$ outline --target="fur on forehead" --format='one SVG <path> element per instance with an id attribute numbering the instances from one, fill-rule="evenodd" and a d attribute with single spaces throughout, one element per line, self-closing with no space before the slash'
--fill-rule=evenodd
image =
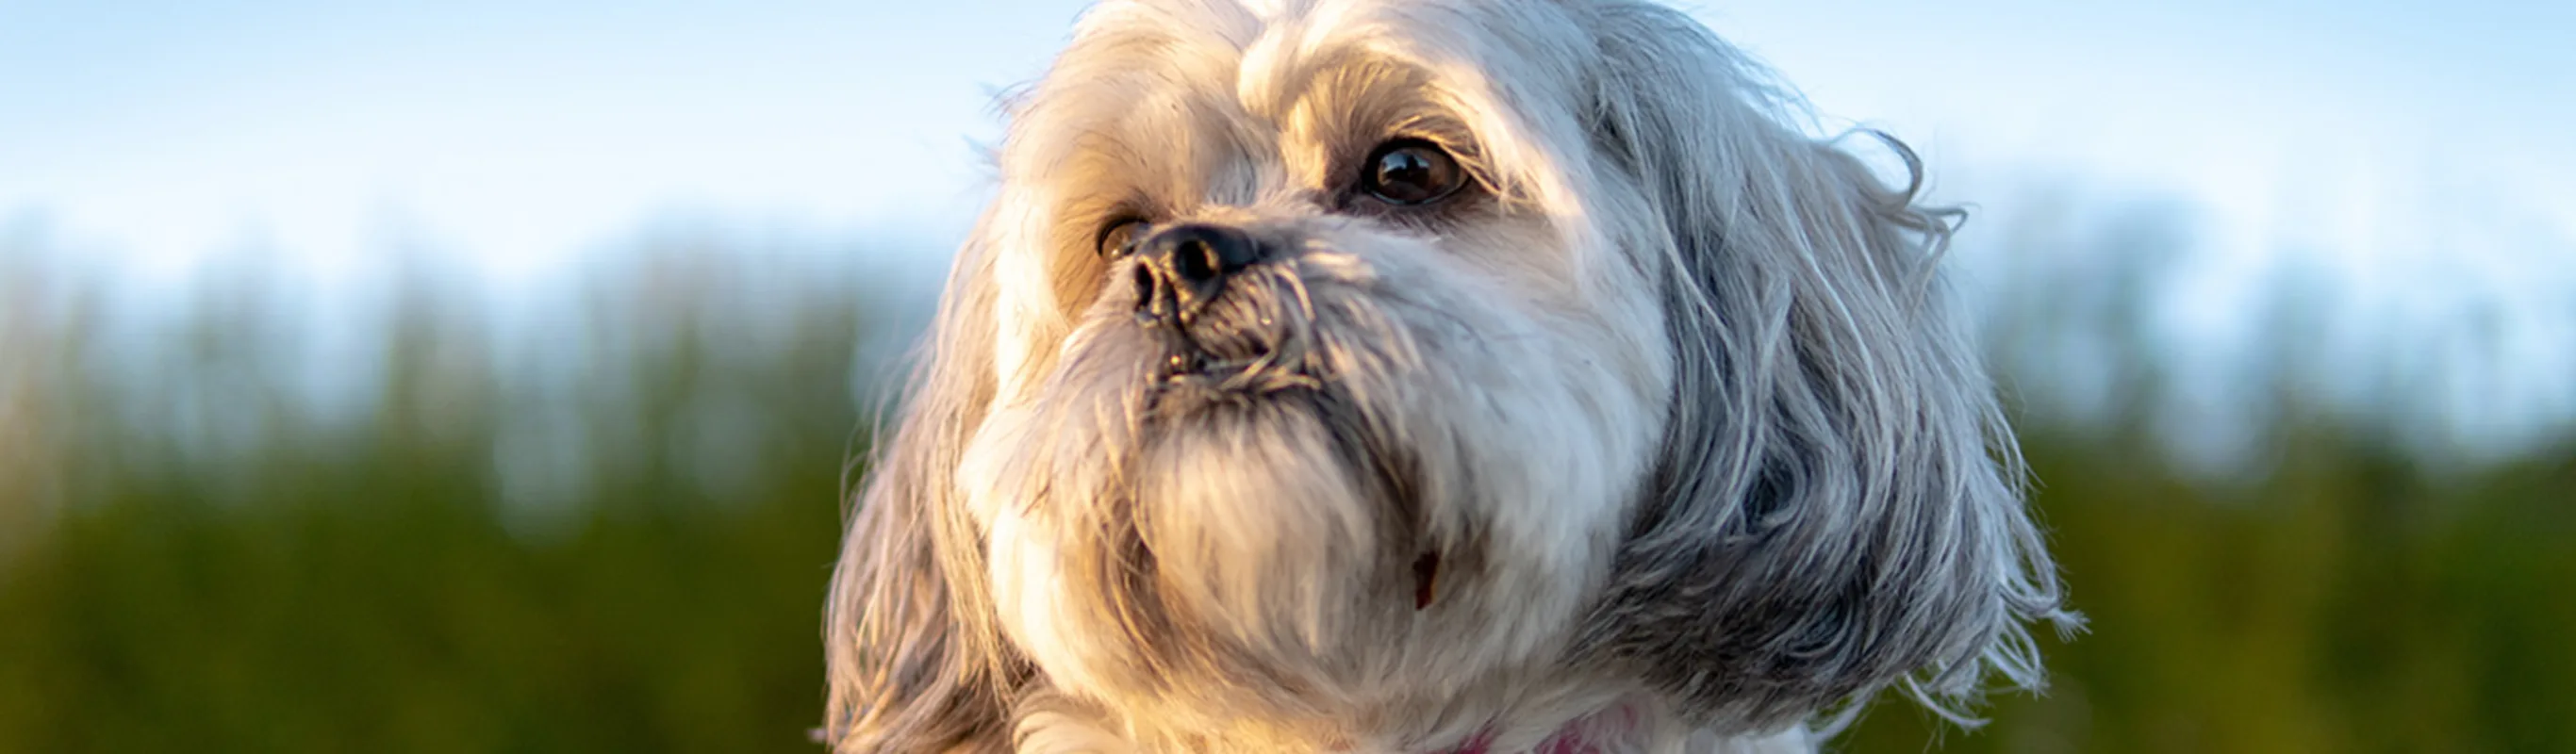
<path id="1" fill-rule="evenodd" d="M 1223 0 L 1133 0 L 1103 4 L 1086 15 L 1054 69 L 1009 108 L 1014 122 L 1046 122 L 1051 128 L 1014 131 L 998 155 L 1006 177 L 1003 202 L 1031 213 L 995 228 L 1001 248 L 1042 252 L 1005 296 L 1030 307 L 1028 325 L 1056 334 L 1099 278 L 1088 255 L 1102 223 L 1121 215 L 1185 218 L 1203 207 L 1314 206 L 1357 173 L 1357 162 L 1379 143 L 1398 136 L 1430 139 L 1449 149 L 1510 210 L 1548 218 L 1559 235 L 1567 276 L 1579 285 L 1610 284 L 1587 254 L 1610 247 L 1580 198 L 1599 193 L 1583 116 L 1567 105 L 1582 100 L 1583 72 L 1545 64 L 1587 56 L 1591 40 L 1566 8 L 1551 2 L 1428 0 L 1351 0 L 1283 3 L 1264 12 Z"/>
<path id="2" fill-rule="evenodd" d="M 1661 417 L 1621 423 L 1662 434 L 1634 459 L 1643 472 L 1591 604 L 1575 619 L 1564 665 L 1650 700 L 1642 709 L 1709 732 L 1773 731 L 1893 686 L 1950 715 L 1994 678 L 2029 689 L 2044 681 L 2026 623 L 2074 627 L 2040 531 L 2022 506 L 2020 461 L 1989 381 L 1933 270 L 1959 213 L 1919 202 L 1920 164 L 1890 139 L 1910 175 L 1891 187 L 1838 141 L 1808 138 L 1755 64 L 1678 11 L 1636 0 L 1111 0 L 1088 14 L 1052 72 L 1013 101 L 999 195 L 956 259 L 920 372 L 851 517 L 826 619 L 831 672 L 830 733 L 840 750 L 1001 750 L 1051 713 L 1044 676 L 1000 626 L 984 537 L 958 485 L 966 445 L 1000 407 L 1027 400 L 1107 278 L 1092 250 L 1102 223 L 1125 211 L 1171 219 L 1218 211 L 1322 219 L 1338 161 L 1408 128 L 1455 148 L 1518 223 L 1553 229 L 1573 285 L 1618 292 L 1630 336 L 1662 335 Z"/>

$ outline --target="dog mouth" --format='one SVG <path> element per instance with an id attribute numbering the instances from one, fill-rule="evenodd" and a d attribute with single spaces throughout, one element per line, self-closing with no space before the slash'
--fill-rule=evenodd
<path id="1" fill-rule="evenodd" d="M 1282 363 L 1275 350 L 1265 349 L 1248 355 L 1227 356 L 1192 349 L 1169 351 L 1150 379 L 1156 388 L 1166 390 L 1202 390 L 1226 393 L 1260 394 L 1293 389 L 1311 389 L 1320 387 L 1321 383 L 1299 366 Z"/>
<path id="2" fill-rule="evenodd" d="M 1164 391 L 1207 391 L 1230 394 L 1255 395 L 1297 389 L 1313 389 L 1322 387 L 1300 338 L 1291 334 L 1294 330 L 1268 317 L 1241 324 L 1222 317 L 1203 317 L 1186 325 L 1150 321 L 1143 324 L 1160 345 L 1161 357 L 1150 373 L 1151 386 Z"/>
<path id="3" fill-rule="evenodd" d="M 1417 612 L 1428 608 L 1436 601 L 1440 566 L 1440 556 L 1438 550 L 1426 550 L 1418 556 L 1411 566 L 1414 582 L 1414 608 Z"/>
<path id="4" fill-rule="evenodd" d="M 1303 404 L 1329 417 L 1347 418 L 1347 412 L 1328 408 L 1341 400 L 1308 366 L 1301 342 L 1292 339 L 1284 349 L 1276 339 L 1239 337 L 1211 342 L 1196 338 L 1181 328 L 1157 327 L 1164 353 L 1151 371 L 1149 390 L 1154 412 L 1168 421 L 1182 421 L 1204 408 L 1246 405 L 1279 398 Z M 1411 609 L 1418 613 L 1430 610 L 1446 590 L 1444 556 L 1440 547 L 1424 540 L 1397 572 L 1407 590 Z M 1391 508 L 1408 517 L 1419 515 L 1420 503 L 1410 498 L 1412 486 L 1404 482 L 1405 470 L 1385 466 L 1385 452 L 1357 450 L 1367 444 L 1347 425 L 1335 424 L 1338 439 L 1352 446 L 1351 455 L 1377 473 L 1376 488 Z"/>
<path id="5" fill-rule="evenodd" d="M 1136 320 L 1158 355 L 1148 371 L 1147 385 L 1152 411 L 1166 421 L 1184 420 L 1205 407 L 1240 406 L 1277 397 L 1305 404 L 1323 414 L 1356 462 L 1376 470 L 1379 490 L 1392 509 L 1418 516 L 1419 503 L 1411 499 L 1404 470 L 1387 467 L 1384 449 L 1369 450 L 1360 430 L 1348 423 L 1350 411 L 1333 409 L 1348 399 L 1329 387 L 1316 345 L 1322 324 L 1313 318 L 1313 305 L 1300 285 L 1291 297 L 1265 299 L 1261 290 L 1229 290 L 1224 297 L 1184 318 L 1140 316 Z M 1443 551 L 1426 540 L 1408 560 L 1396 560 L 1413 612 L 1427 611 L 1438 602 L 1446 587 Z"/>

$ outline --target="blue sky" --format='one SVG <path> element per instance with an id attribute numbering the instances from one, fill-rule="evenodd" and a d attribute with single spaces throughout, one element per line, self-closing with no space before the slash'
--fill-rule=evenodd
<path id="1" fill-rule="evenodd" d="M 313 0 L 0 0 L 0 243 L 31 233 L 60 258 L 101 270 L 129 303 L 170 299 L 198 275 L 256 266 L 297 279 L 314 312 L 365 304 L 400 250 L 442 257 L 523 307 L 582 279 L 586 260 L 673 218 L 884 255 L 907 270 L 935 264 L 965 228 L 987 186 L 974 144 L 997 136 L 992 93 L 1037 75 L 1084 3 L 1073 0 L 344 3 Z M 2404 389 L 2448 418 L 2443 438 L 2508 445 L 2576 419 L 2576 206 L 2575 2 L 2171 2 L 2117 6 L 2016 0 L 1922 3 L 1764 0 L 1688 4 L 1693 13 L 1782 72 L 1832 127 L 1867 124 L 1903 135 L 1930 158 L 1938 194 L 1980 208 L 1959 252 L 1971 278 L 1994 265 L 1998 240 L 2055 210 L 2096 225 L 2127 207 L 2163 207 L 2187 222 L 2190 242 L 2153 323 L 2195 397 L 2174 420 L 2186 424 L 2241 415 L 2247 376 L 2229 369 L 2268 348 L 2256 324 L 2282 270 L 2302 271 L 2326 326 L 2313 347 L 2359 373 L 2464 359 Z M 2074 384 L 2094 365 L 2078 354 L 2062 368 Z M 2105 264 L 2103 259 L 2021 259 L 2023 265 Z M 2059 253 L 2046 236 L 2029 253 Z"/>
<path id="2" fill-rule="evenodd" d="M 259 249 L 299 275 L 323 280 L 380 273 L 393 247 L 425 248 L 499 284 L 538 289 L 580 275 L 582 257 L 673 215 L 819 238 L 888 238 L 881 253 L 936 257 L 962 232 L 986 187 L 974 144 L 996 136 L 992 93 L 1037 75 L 1081 8 L 1075 0 L 347 3 L 306 0 L 0 0 L 0 228 L 30 228 L 126 281 L 179 281 Z M 2172 2 L 2118 6 L 2015 0 L 1922 3 L 1764 0 L 1686 6 L 1799 86 L 1830 126 L 1865 124 L 1893 130 L 1927 153 L 1939 191 L 2005 221 L 2048 202 L 2160 203 L 2191 218 L 2194 244 L 2162 327 L 2217 354 L 2253 347 L 2240 335 L 2268 275 L 2290 264 L 2331 278 L 2347 338 L 2368 347 L 2439 340 L 2461 313 L 2501 303 L 2509 314 L 2510 386 L 2471 385 L 2506 415 L 2539 400 L 2576 414 L 2564 377 L 2576 368 L 2576 145 L 2576 4 L 2562 0 L 2487 2 Z"/>
<path id="3" fill-rule="evenodd" d="M 937 13 L 893 13 L 872 4 L 468 3 L 381 4 L 358 11 L 341 2 L 0 2 L 0 212 L 39 212 L 59 233 L 117 250 L 145 270 L 184 267 L 213 250 L 256 242 L 308 264 L 344 264 L 377 252 L 386 233 L 421 234 L 501 275 L 545 268 L 584 244 L 619 235 L 656 213 L 680 210 L 751 221 L 819 225 L 940 223 L 968 200 L 973 174 L 968 135 L 989 132 L 985 88 L 1031 75 L 1076 11 L 1070 6 L 959 7 Z M 962 67 L 927 62 L 971 56 Z"/>
<path id="4" fill-rule="evenodd" d="M 55 231 L 148 269 L 183 269 L 215 250 L 261 244 L 309 265 L 349 264 L 378 253 L 387 234 L 423 235 L 496 275 L 535 273 L 666 211 L 830 230 L 954 236 L 982 187 L 971 141 L 991 138 L 990 92 L 1034 76 L 1082 4 L 1060 0 L 917 2 L 332 3 L 0 0 L 0 213 L 44 218 Z M 2500 194 L 2569 236 L 2576 227 L 2576 75 L 2576 3 L 2167 3 L 2115 9 L 2015 0 L 1915 3 L 1768 1 L 1693 5 L 1694 13 L 1784 71 L 1831 121 L 1887 126 L 1929 150 L 1944 177 L 2045 174 L 2207 204 L 2249 246 L 2289 233 L 2344 247 L 2386 231 L 2354 217 L 2366 205 L 2409 202 L 2410 183 L 2450 182 Z"/>
<path id="5" fill-rule="evenodd" d="M 347 3 L 8 2 L 0 14 L 0 208 L 41 211 L 59 226 L 151 260 L 180 259 L 265 236 L 306 257 L 359 254 L 382 225 L 421 225 L 505 269 L 540 261 L 669 209 L 817 224 L 956 225 L 980 185 L 969 139 L 991 137 L 990 91 L 1034 76 L 1081 4 L 1059 1 L 764 3 Z M 1781 69 L 1829 116 L 1890 127 L 1934 150 L 1943 163 L 2052 170 L 2171 192 L 2256 214 L 2293 191 L 2281 182 L 2402 180 L 2380 174 L 2447 169 L 2531 198 L 2563 225 L 2576 225 L 2576 150 L 2560 133 L 2576 119 L 2576 46 L 2555 38 L 2576 27 L 2576 4 L 2167 3 L 2148 8 L 2069 8 L 2046 2 L 1891 3 L 1749 2 L 1694 6 L 1701 17 Z"/>

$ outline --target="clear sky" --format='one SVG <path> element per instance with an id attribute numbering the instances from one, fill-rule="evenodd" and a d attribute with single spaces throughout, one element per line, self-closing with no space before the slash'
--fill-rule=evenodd
<path id="1" fill-rule="evenodd" d="M 968 204 L 975 174 L 968 137 L 991 132 L 987 90 L 1032 75 L 1077 11 L 1070 3 L 955 3 L 935 12 L 875 1 L 824 3 L 353 3 L 252 0 L 225 3 L 0 1 L 0 212 L 40 212 L 60 234 L 119 249 L 145 267 L 183 266 L 211 250 L 257 242 L 320 264 L 376 253 L 384 233 L 422 233 L 504 275 L 547 267 L 583 244 L 621 235 L 654 214 L 674 210 L 815 226 L 925 224 L 938 233 Z"/>
<path id="2" fill-rule="evenodd" d="M 230 249 L 266 248 L 316 275 L 370 268 L 395 238 L 425 243 L 496 279 L 526 281 L 577 275 L 578 254 L 674 213 L 821 235 L 898 237 L 888 253 L 942 254 L 968 221 L 984 186 L 974 143 L 993 138 L 992 92 L 1036 76 L 1083 4 L 1069 0 L 940 0 L 345 3 L 313 0 L 0 0 L 0 229 L 34 227 L 139 279 L 181 277 Z M 2212 0 L 2124 4 L 1967 0 L 1940 3 L 1753 0 L 1687 5 L 1721 33 L 1780 69 L 1832 123 L 1884 126 L 1925 149 L 1944 191 L 2004 214 L 2048 191 L 2177 205 L 2196 221 L 2191 275 L 2171 326 L 2217 339 L 2244 314 L 2244 292 L 2289 257 L 2335 276 L 2341 289 L 2396 321 L 2495 299 L 2556 316 L 2523 319 L 2530 363 L 2576 369 L 2567 301 L 2576 279 L 2576 2 L 2227 2 Z"/>
<path id="3" fill-rule="evenodd" d="M 666 210 L 823 226 L 919 226 L 923 234 L 953 234 L 980 187 L 971 140 L 992 137 L 991 91 L 1034 76 L 1083 4 L 1052 0 L 795 3 L 355 3 L 0 0 L 0 212 L 41 214 L 62 232 L 154 262 L 185 260 L 226 245 L 268 241 L 299 257 L 361 256 L 388 225 L 428 233 L 500 270 L 531 269 Z M 2355 204 L 2414 200 L 2402 183 L 2459 183 L 2523 202 L 2564 233 L 2576 223 L 2576 61 L 2576 3 L 2138 3 L 2138 8 L 2093 8 L 2098 3 L 1793 3 L 1690 4 L 1700 17 L 1784 71 L 1828 116 L 1887 127 L 1932 150 L 1946 172 L 2044 172 L 2200 201 L 2254 224 L 2299 224 L 2309 235 L 2366 232 L 2348 220 L 2276 219 L 2281 214 L 2351 215 Z"/>
<path id="4" fill-rule="evenodd" d="M 951 236 L 979 194 L 972 140 L 991 138 L 990 92 L 1034 76 L 1082 6 L 1069 0 L 353 3 L 298 1 L 0 0 L 0 213 L 39 213 L 61 232 L 160 265 L 255 241 L 321 261 L 362 253 L 390 227 L 426 233 L 502 272 L 538 267 L 668 209 L 828 228 L 890 227 Z M 2567 233 L 2576 222 L 2576 54 L 2576 3 L 2172 2 L 2113 8 L 2032 0 L 1967 0 L 1939 4 L 1764 0 L 1689 6 L 1724 34 L 1782 69 L 1829 117 L 1887 126 L 1927 147 L 1946 173 L 2042 172 L 2204 202 L 2267 233 L 2369 234 L 2348 217 L 2360 204 L 2414 201 L 2405 184 L 2429 181 L 2491 191 Z"/>

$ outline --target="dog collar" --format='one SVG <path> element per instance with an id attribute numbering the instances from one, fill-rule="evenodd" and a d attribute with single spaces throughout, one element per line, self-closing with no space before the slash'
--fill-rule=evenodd
<path id="1" fill-rule="evenodd" d="M 1604 750 L 1590 742 L 1584 734 L 1583 727 L 1578 723 L 1570 723 L 1530 752 L 1530 754 L 1604 754 Z M 1491 734 L 1480 734 L 1457 747 L 1439 751 L 1433 754 L 1497 754 L 1491 750 Z"/>

